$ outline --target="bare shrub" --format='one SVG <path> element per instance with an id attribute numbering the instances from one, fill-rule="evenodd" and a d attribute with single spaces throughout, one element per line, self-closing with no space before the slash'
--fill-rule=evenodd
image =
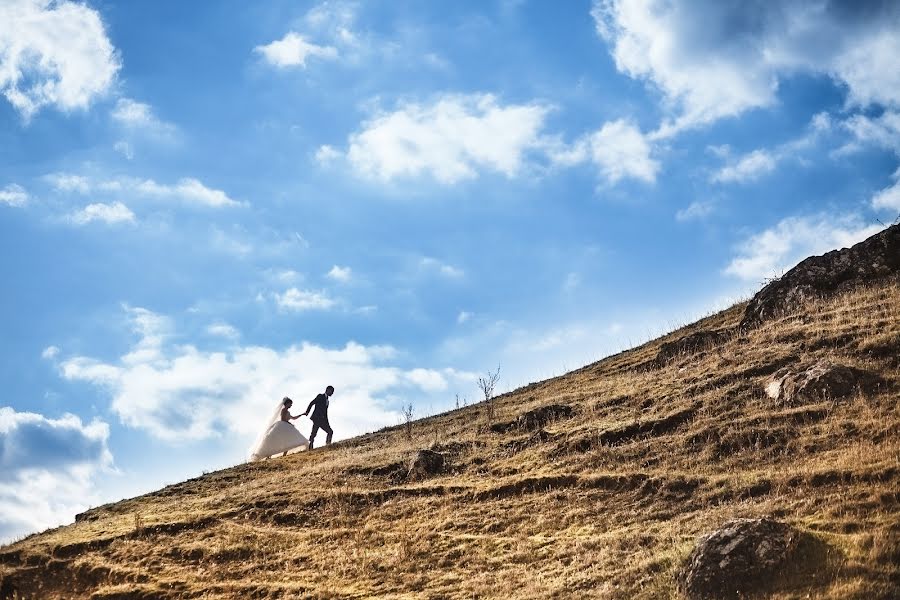
<path id="1" fill-rule="evenodd" d="M 412 427 L 414 411 L 413 405 L 411 403 L 402 407 L 402 411 L 404 422 L 404 430 L 407 440 L 411 442 L 412 440 Z"/>
<path id="2" fill-rule="evenodd" d="M 499 379 L 500 367 L 500 363 L 495 372 L 488 371 L 485 377 L 479 377 L 477 381 L 477 385 L 482 392 L 484 397 L 485 416 L 489 424 L 493 422 L 495 417 L 495 409 L 493 400 L 494 396 L 494 390 Z"/>

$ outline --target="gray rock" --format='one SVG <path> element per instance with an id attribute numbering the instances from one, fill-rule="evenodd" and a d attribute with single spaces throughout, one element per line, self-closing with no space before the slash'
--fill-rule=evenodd
<path id="1" fill-rule="evenodd" d="M 718 331 L 710 330 L 700 330 L 681 337 L 670 342 L 666 342 L 661 345 L 656 358 L 657 364 L 662 365 L 680 356 L 691 355 L 720 344 L 726 339 L 726 335 Z"/>
<path id="2" fill-rule="evenodd" d="M 749 302 L 741 322 L 741 329 L 751 328 L 786 311 L 790 311 L 809 299 L 831 295 L 850 289 L 861 284 L 900 277 L 900 224 L 896 224 L 849 248 L 832 251 L 820 256 L 808 257 L 781 277 L 762 288 Z"/>
<path id="3" fill-rule="evenodd" d="M 787 368 L 777 371 L 765 386 L 765 392 L 772 399 L 790 405 L 795 405 L 827 399 L 832 400 L 842 399 L 850 396 L 858 389 L 867 389 L 878 382 L 874 375 L 862 370 L 828 361 L 822 360 L 807 368 Z"/>
<path id="4" fill-rule="evenodd" d="M 700 538 L 695 548 L 676 575 L 676 585 L 680 593 L 690 600 L 711 600 L 757 593 L 765 590 L 779 572 L 791 559 L 800 538 L 800 533 L 788 525 L 769 518 L 739 519 L 730 521 L 721 528 Z"/>
<path id="5" fill-rule="evenodd" d="M 442 473 L 446 462 L 443 454 L 425 449 L 417 451 L 410 461 L 407 478 L 411 480 L 422 479 Z"/>

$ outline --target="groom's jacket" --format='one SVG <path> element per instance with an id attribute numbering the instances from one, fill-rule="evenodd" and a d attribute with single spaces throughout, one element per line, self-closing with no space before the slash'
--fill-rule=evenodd
<path id="1" fill-rule="evenodd" d="M 320 393 L 310 403 L 307 409 L 307 413 L 312 409 L 313 413 L 309 416 L 313 423 L 322 424 L 328 424 L 328 415 L 327 415 L 329 400 L 326 394 Z"/>

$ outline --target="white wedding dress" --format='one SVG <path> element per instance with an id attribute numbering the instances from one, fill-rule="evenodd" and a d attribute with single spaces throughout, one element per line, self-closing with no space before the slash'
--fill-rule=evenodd
<path id="1" fill-rule="evenodd" d="M 250 451 L 250 461 L 256 461 L 300 447 L 308 447 L 308 440 L 298 431 L 294 425 L 281 419 L 281 411 L 284 405 L 279 401 L 275 414 Z"/>

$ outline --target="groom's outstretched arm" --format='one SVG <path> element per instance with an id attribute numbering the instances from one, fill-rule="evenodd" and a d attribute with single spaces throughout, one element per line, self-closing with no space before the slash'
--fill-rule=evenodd
<path id="1" fill-rule="evenodd" d="M 316 401 L 316 399 L 314 399 L 309 403 L 308 407 L 305 412 L 304 415 L 308 415 L 310 411 L 313 407 Z"/>

